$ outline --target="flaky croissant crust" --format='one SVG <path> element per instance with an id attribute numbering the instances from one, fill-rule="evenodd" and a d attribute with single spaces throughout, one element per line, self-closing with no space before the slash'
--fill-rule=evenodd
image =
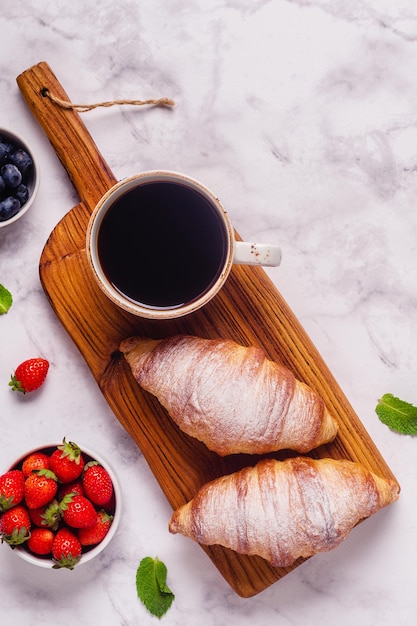
<path id="1" fill-rule="evenodd" d="M 398 498 L 399 488 L 395 482 L 380 478 L 360 464 L 343 460 L 325 459 L 315 460 L 305 457 L 296 457 L 281 462 L 273 459 L 262 460 L 254 467 L 249 467 L 230 475 L 219 478 L 203 486 L 192 500 L 174 512 L 169 523 L 169 532 L 180 533 L 201 544 L 209 545 L 218 544 L 242 554 L 261 556 L 275 566 L 284 567 L 292 565 L 299 557 L 306 557 L 336 548 L 359 521 L 371 515 Z"/>
<path id="2" fill-rule="evenodd" d="M 222 456 L 237 453 L 261 454 L 288 448 L 304 453 L 335 438 L 338 428 L 337 423 L 328 413 L 321 398 L 309 387 L 296 379 L 286 367 L 267 359 L 261 348 L 240 346 L 235 341 L 219 339 L 211 340 L 185 335 L 179 335 L 162 340 L 155 340 L 132 337 L 124 341 L 120 347 L 131 367 L 134 377 L 142 387 L 156 396 L 174 421 L 183 431 L 205 443 L 207 447 Z"/>

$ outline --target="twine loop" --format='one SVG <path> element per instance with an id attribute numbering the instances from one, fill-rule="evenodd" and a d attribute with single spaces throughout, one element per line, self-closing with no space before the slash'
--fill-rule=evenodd
<path id="1" fill-rule="evenodd" d="M 44 97 L 48 97 L 52 102 L 65 109 L 70 110 L 75 110 L 79 112 L 87 112 L 99 107 L 110 107 L 116 105 L 127 105 L 140 106 L 147 105 L 172 107 L 176 104 L 172 99 L 164 97 L 158 99 L 138 100 L 119 99 L 110 101 L 107 101 L 90 104 L 77 104 L 64 100 L 53 94 L 46 88 L 41 89 L 41 95 Z"/>

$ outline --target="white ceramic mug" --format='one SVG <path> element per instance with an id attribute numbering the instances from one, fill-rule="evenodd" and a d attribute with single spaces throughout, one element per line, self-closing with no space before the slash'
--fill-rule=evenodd
<path id="1" fill-rule="evenodd" d="M 201 183 L 187 176 L 172 171 L 150 171 L 129 177 L 116 184 L 103 196 L 93 211 L 87 228 L 86 247 L 88 260 L 97 283 L 110 300 L 123 309 L 142 317 L 154 319 L 170 319 L 186 315 L 202 307 L 218 293 L 227 279 L 233 264 L 276 266 L 280 264 L 281 252 L 277 246 L 236 241 L 230 219 L 217 197 Z"/>

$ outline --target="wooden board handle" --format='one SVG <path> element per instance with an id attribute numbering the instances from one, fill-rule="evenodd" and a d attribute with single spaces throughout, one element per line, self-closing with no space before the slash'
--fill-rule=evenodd
<path id="1" fill-rule="evenodd" d="M 41 62 L 21 73 L 16 79 L 20 90 L 28 106 L 43 129 L 67 172 L 82 201 L 92 209 L 105 192 L 116 182 L 115 178 L 77 112 L 73 110 L 64 108 L 55 103 L 47 96 L 48 92 L 63 100 L 70 101 L 70 99 L 46 62 Z"/>

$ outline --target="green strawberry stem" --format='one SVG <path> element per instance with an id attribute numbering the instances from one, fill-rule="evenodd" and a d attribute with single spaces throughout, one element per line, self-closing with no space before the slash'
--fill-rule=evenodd
<path id="1" fill-rule="evenodd" d="M 17 546 L 22 544 L 28 540 L 30 536 L 30 533 L 26 527 L 24 526 L 18 528 L 16 527 L 11 534 L 3 534 L 1 537 L 1 543 L 6 542 L 13 550 Z"/>
<path id="2" fill-rule="evenodd" d="M 71 441 L 67 442 L 65 436 L 63 439 L 62 445 L 58 446 L 58 448 L 62 453 L 61 458 L 67 457 L 72 460 L 77 464 L 79 464 L 81 459 L 81 450 L 79 446 L 75 443 Z"/>
<path id="3" fill-rule="evenodd" d="M 59 569 L 64 568 L 68 569 L 73 570 L 74 568 L 80 560 L 81 556 L 72 556 L 72 553 L 68 553 L 68 555 L 64 556 L 62 556 L 62 558 L 58 560 L 53 558 L 54 562 L 53 569 Z"/>
<path id="4" fill-rule="evenodd" d="M 21 382 L 17 379 L 15 375 L 12 375 L 9 384 L 11 387 L 13 391 L 17 391 L 21 392 L 25 394 L 26 390 L 23 386 Z"/>

